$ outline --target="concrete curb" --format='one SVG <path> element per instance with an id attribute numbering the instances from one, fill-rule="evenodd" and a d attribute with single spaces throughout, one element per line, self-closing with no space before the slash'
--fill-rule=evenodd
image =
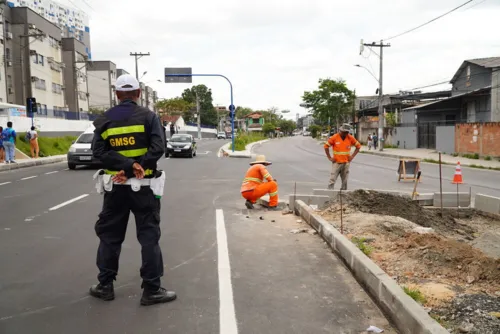
<path id="1" fill-rule="evenodd" d="M 16 169 L 31 167 L 44 165 L 56 163 L 65 162 L 67 161 L 67 157 L 65 155 L 63 156 L 57 156 L 44 158 L 34 159 L 30 159 L 26 161 L 21 161 L 17 163 L 11 164 L 4 164 L 0 165 L 0 172 L 3 171 L 15 170 Z"/>
<path id="2" fill-rule="evenodd" d="M 224 152 L 228 157 L 233 158 L 251 158 L 255 155 L 251 153 L 254 146 L 259 145 L 268 141 L 270 140 L 268 139 L 260 141 L 251 143 L 247 145 L 246 146 L 244 151 L 238 151 L 232 152 L 229 148 L 229 147 L 231 143 L 228 143 L 223 146 L 222 146 L 220 150 Z"/>
<path id="3" fill-rule="evenodd" d="M 314 213 L 314 211 L 301 200 L 295 201 L 295 213 L 315 229 L 331 248 L 345 263 L 358 281 L 370 294 L 382 309 L 389 317 L 401 333 L 410 334 L 448 334 L 449 332 L 430 317 L 424 309 L 404 292 L 402 288 L 393 280 L 379 267 L 370 259 L 358 249 L 355 245 L 324 219 Z"/>

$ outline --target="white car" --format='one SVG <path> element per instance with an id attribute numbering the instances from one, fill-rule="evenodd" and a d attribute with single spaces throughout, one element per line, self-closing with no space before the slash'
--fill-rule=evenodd
<path id="1" fill-rule="evenodd" d="M 69 169 L 73 170 L 79 165 L 93 166 L 102 164 L 101 162 L 93 157 L 91 147 L 94 135 L 94 128 L 95 127 L 91 126 L 83 133 L 77 138 L 75 142 L 71 145 L 67 154 L 67 163 Z"/>
<path id="2" fill-rule="evenodd" d="M 223 132 L 218 132 L 217 137 L 217 139 L 227 139 L 226 136 L 227 135 Z"/>

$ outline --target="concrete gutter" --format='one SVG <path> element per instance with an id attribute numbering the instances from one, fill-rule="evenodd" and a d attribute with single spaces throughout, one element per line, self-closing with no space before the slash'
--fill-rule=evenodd
<path id="1" fill-rule="evenodd" d="M 227 156 L 231 158 L 252 158 L 253 156 L 252 151 L 253 147 L 269 141 L 269 139 L 268 139 L 260 141 L 251 143 L 247 145 L 246 146 L 244 151 L 239 151 L 231 152 L 233 151 L 229 149 L 230 144 L 232 143 L 228 143 L 221 147 L 220 151 L 219 156 Z"/>
<path id="2" fill-rule="evenodd" d="M 359 282 L 370 294 L 395 325 L 400 332 L 406 334 L 449 334 L 449 332 L 429 316 L 427 312 L 420 305 L 407 295 L 399 285 L 393 280 L 378 266 L 355 246 L 353 243 L 344 236 L 328 222 L 318 215 L 307 205 L 301 200 L 295 201 L 295 213 L 315 229 L 331 248 L 345 263 Z"/>
<path id="3" fill-rule="evenodd" d="M 5 171 L 18 169 L 22 168 L 31 167 L 50 164 L 63 162 L 67 162 L 67 155 L 59 155 L 57 156 L 47 157 L 36 159 L 29 159 L 20 161 L 16 163 L 8 164 L 0 164 L 0 171 Z"/>

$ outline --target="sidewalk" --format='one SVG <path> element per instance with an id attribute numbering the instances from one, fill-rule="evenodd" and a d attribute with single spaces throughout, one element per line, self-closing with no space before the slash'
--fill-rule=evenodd
<path id="1" fill-rule="evenodd" d="M 385 148 L 382 152 L 373 149 L 369 151 L 366 146 L 362 146 L 361 153 L 398 158 L 396 159 L 405 158 L 420 159 L 424 162 L 424 160 L 429 160 L 426 162 L 435 162 L 439 161 L 439 155 L 437 151 L 430 149 L 389 149 Z M 490 169 L 500 169 L 500 161 L 497 159 L 493 159 L 489 161 L 481 159 L 470 159 L 458 156 L 456 157 L 446 154 L 442 154 L 442 162 L 445 164 L 456 165 L 458 161 L 463 166 L 476 167 Z"/>
<path id="2" fill-rule="evenodd" d="M 3 171 L 13 170 L 16 169 L 36 166 L 49 164 L 63 162 L 67 161 L 67 155 L 60 155 L 56 156 L 46 157 L 35 159 L 27 158 L 29 159 L 18 160 L 17 163 L 7 164 L 0 164 L 0 172 Z"/>
<path id="3" fill-rule="evenodd" d="M 221 156 L 227 156 L 233 158 L 251 158 L 253 157 L 252 150 L 254 146 L 259 145 L 268 141 L 270 140 L 268 139 L 260 141 L 251 143 L 246 146 L 244 151 L 236 151 L 232 152 L 232 150 L 228 148 L 230 147 L 231 143 L 228 143 L 221 147 L 220 151 L 223 152 Z"/>

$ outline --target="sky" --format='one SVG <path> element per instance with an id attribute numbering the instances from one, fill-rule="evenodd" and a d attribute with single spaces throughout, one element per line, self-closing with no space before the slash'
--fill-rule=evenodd
<path id="1" fill-rule="evenodd" d="M 342 0 L 209 0 L 185 0 L 181 1 L 145 0 L 141 2 L 129 0 L 60 0 L 66 4 L 84 10 L 90 17 L 92 60 L 111 60 L 119 67 L 135 75 L 135 63 L 129 52 L 143 52 L 152 54 L 139 60 L 139 73 L 148 72 L 141 80 L 156 90 L 160 98 L 178 97 L 190 84 L 164 84 L 164 67 L 192 67 L 194 74 L 223 74 L 231 80 L 234 88 L 234 105 L 266 110 L 271 107 L 291 111 L 286 116 L 293 119 L 297 113 L 306 114 L 305 110 L 299 106 L 304 92 L 316 89 L 320 78 L 343 79 L 358 96 L 374 95 L 379 83 L 368 71 L 379 77 L 379 57 L 367 48 L 360 56 L 360 40 L 369 43 L 394 36 L 428 21 L 466 2 L 466 0 Z M 475 0 L 464 7 L 418 30 L 388 41 L 392 46 L 384 49 L 383 93 L 395 93 L 450 80 L 465 59 L 500 56 L 500 40 L 498 36 L 498 19 L 500 15 L 500 0 Z M 204 84 L 213 90 L 214 105 L 228 106 L 230 102 L 229 84 L 223 78 L 193 78 L 193 84 Z M 418 90 L 429 91 L 449 89 L 447 84 Z M 356 63 L 366 68 L 355 67 Z"/>

